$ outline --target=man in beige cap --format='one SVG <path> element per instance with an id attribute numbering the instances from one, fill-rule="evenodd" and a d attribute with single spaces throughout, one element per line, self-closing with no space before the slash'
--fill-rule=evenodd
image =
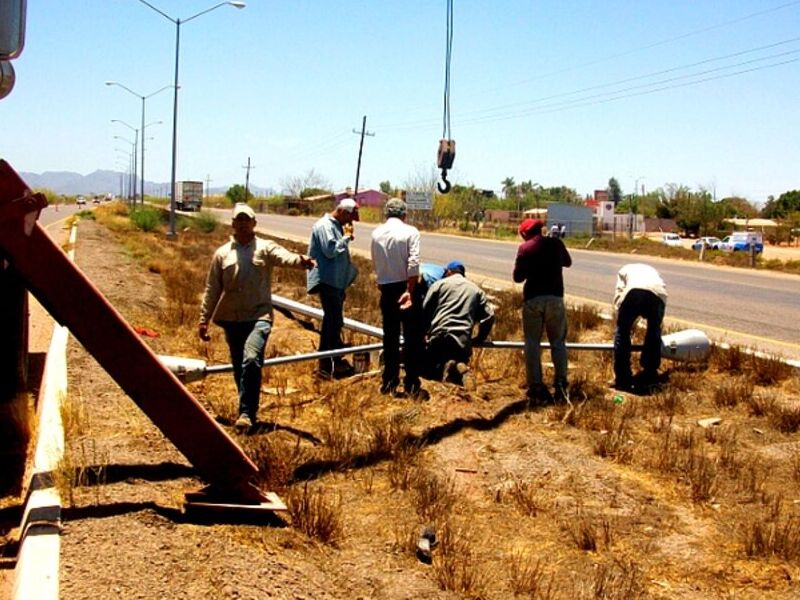
<path id="1" fill-rule="evenodd" d="M 271 276 L 274 265 L 310 269 L 316 265 L 312 258 L 289 251 L 273 241 L 257 238 L 255 234 L 256 219 L 254 211 L 246 204 L 238 203 L 233 207 L 232 218 L 233 237 L 214 252 L 208 274 L 198 328 L 199 337 L 204 341 L 209 341 L 208 324 L 210 320 L 223 328 L 229 349 L 239 396 L 239 415 L 234 427 L 241 432 L 247 432 L 256 421 L 261 385 L 261 373 L 265 349 L 272 326 L 273 310 L 271 299 Z"/>

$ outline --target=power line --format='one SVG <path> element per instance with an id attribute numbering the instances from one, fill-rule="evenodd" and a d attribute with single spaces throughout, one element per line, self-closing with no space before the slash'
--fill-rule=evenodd
<path id="1" fill-rule="evenodd" d="M 774 7 L 751 13 L 726 21 L 690 31 L 618 53 L 559 69 L 530 78 L 506 84 L 502 86 L 487 85 L 477 86 L 482 89 L 491 87 L 493 93 L 499 90 L 506 90 L 513 87 L 518 87 L 530 83 L 565 73 L 581 69 L 635 54 L 647 50 L 682 40 L 715 30 L 720 29 L 771 13 L 777 12 L 786 8 L 800 4 L 800 0 L 793 0 Z M 406 107 L 401 112 L 405 115 L 414 112 L 428 110 L 426 106 L 413 109 Z M 388 113 L 383 116 L 390 116 L 398 113 Z M 382 115 L 376 116 L 379 120 Z"/>
<path id="2" fill-rule="evenodd" d="M 524 116 L 543 110 L 561 106 L 567 107 L 571 104 L 585 102 L 586 100 L 649 86 L 659 85 L 671 81 L 701 76 L 715 71 L 734 68 L 759 61 L 776 58 L 797 53 L 798 49 L 719 67 L 714 69 L 690 73 L 677 77 L 596 95 L 576 99 L 537 108 L 530 106 L 554 99 L 627 83 L 727 59 L 773 48 L 800 41 L 800 36 L 782 41 L 670 68 L 623 79 L 551 95 L 531 100 L 471 111 L 467 111 L 464 115 L 477 115 L 471 119 L 462 117 L 461 122 L 466 123 L 488 122 Z M 411 130 L 433 127 L 434 122 L 430 119 L 402 124 L 388 125 L 382 128 L 388 130 L 394 129 Z M 527 110 L 502 114 L 502 111 L 527 106 L 532 107 Z M 736 74 L 751 73 L 754 69 L 747 69 Z M 786 61 L 771 66 L 777 66 L 795 61 Z M 708 81 L 719 78 L 706 78 L 701 81 Z M 692 81 L 683 85 L 694 85 Z M 678 86 L 671 86 L 663 89 L 670 89 Z M 642 94 L 618 97 L 630 97 Z M 770 68 L 769 64 L 763 68 Z"/>

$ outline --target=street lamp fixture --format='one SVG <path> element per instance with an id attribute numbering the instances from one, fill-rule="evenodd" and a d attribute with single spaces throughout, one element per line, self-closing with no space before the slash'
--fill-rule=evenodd
<path id="1" fill-rule="evenodd" d="M 145 126 L 145 101 L 149 98 L 165 90 L 174 87 L 171 85 L 167 85 L 152 93 L 145 95 L 139 94 L 123 84 L 113 81 L 106 81 L 104 85 L 111 86 L 116 86 L 121 88 L 133 95 L 141 99 L 142 104 L 141 117 L 141 129 L 143 137 L 144 131 L 147 126 L 154 124 L 153 122 Z M 145 159 L 144 160 L 145 150 L 144 139 L 141 145 L 141 192 L 142 204 L 144 203 Z M 134 204 L 135 202 L 135 190 L 134 192 Z M 162 123 L 162 121 L 157 121 L 157 123 Z M 126 124 L 129 128 L 131 126 Z"/>
<path id="2" fill-rule="evenodd" d="M 220 2 L 185 19 L 174 18 L 145 0 L 139 1 L 171 22 L 176 25 L 175 63 L 174 80 L 173 119 L 172 154 L 170 197 L 170 207 L 168 239 L 175 239 L 176 235 L 175 225 L 176 221 L 175 215 L 176 207 L 175 190 L 176 184 L 177 125 L 178 92 L 179 86 L 179 62 L 180 40 L 180 25 L 228 4 L 238 9 L 244 9 L 247 3 L 240 1 L 234 1 Z"/>

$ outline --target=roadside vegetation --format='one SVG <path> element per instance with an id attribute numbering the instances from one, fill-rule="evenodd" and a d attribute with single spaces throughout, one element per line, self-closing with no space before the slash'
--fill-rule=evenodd
<path id="1" fill-rule="evenodd" d="M 610 391 L 611 357 L 606 353 L 570 352 L 570 403 L 532 408 L 524 400 L 521 352 L 477 350 L 464 388 L 426 381 L 432 399 L 424 404 L 379 395 L 375 373 L 339 382 L 322 382 L 313 378 L 311 363 L 266 369 L 258 427 L 236 439 L 260 468 L 260 486 L 287 500 L 289 531 L 231 525 L 231 539 L 273 552 L 308 553 L 324 567 L 386 590 L 426 584 L 468 598 L 560 598 L 733 597 L 750 593 L 788 597 L 800 593 L 800 514 L 795 495 L 800 478 L 800 376 L 776 358 L 756 358 L 741 348 L 715 349 L 707 365 L 663 363 L 668 383 L 653 396 L 641 397 Z M 196 323 L 206 270 L 214 248 L 229 235 L 224 226 L 208 231 L 183 221 L 177 241 L 166 242 L 163 223 L 150 231 L 137 226 L 121 204 L 97 208 L 96 215 L 141 267 L 161 275 L 165 296 L 160 310 L 143 310 L 135 315 L 137 322 L 160 332 L 171 355 L 201 356 L 211 364 L 229 361 L 222 333 L 214 329 L 208 346 L 196 339 Z M 314 350 L 317 343 L 316 322 L 279 315 L 267 349 L 269 356 Z M 191 384 L 192 392 L 225 428 L 236 418 L 233 380 L 228 373 Z M 371 264 L 355 256 L 361 273 L 346 302 L 346 316 L 372 324 L 381 324 Z M 570 341 L 610 341 L 612 329 L 591 307 L 569 307 Z M 521 339 L 519 293 L 491 291 L 498 313 L 493 339 Z M 317 299 L 306 295 L 302 271 L 279 269 L 274 272 L 274 292 L 311 304 Z M 429 565 L 415 557 L 417 537 L 424 526 L 437 533 Z M 346 341 L 356 345 L 367 338 L 347 331 Z M 64 420 L 80 422 L 79 406 Z"/>

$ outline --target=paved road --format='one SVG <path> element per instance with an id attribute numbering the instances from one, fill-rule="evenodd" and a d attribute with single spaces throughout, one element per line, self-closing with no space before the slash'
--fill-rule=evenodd
<path id="1" fill-rule="evenodd" d="M 573 299 L 599 303 L 609 308 L 617 270 L 626 262 L 637 261 L 649 263 L 659 270 L 667 284 L 669 295 L 667 318 L 679 326 L 700 328 L 715 339 L 754 347 L 800 360 L 800 276 L 722 267 L 664 259 L 579 250 L 571 250 L 573 266 L 565 271 L 565 284 L 568 295 Z M 466 263 L 470 277 L 497 286 L 511 285 L 511 271 L 517 246 L 515 242 L 492 241 L 437 234 L 422 233 L 422 259 L 428 262 L 445 263 L 455 257 Z M 305 242 L 315 218 L 265 214 L 258 216 L 259 231 Z M 356 223 L 354 249 L 368 256 L 370 234 L 375 224 Z M 224 222 L 228 220 L 229 211 L 219 211 L 219 218 Z"/>

